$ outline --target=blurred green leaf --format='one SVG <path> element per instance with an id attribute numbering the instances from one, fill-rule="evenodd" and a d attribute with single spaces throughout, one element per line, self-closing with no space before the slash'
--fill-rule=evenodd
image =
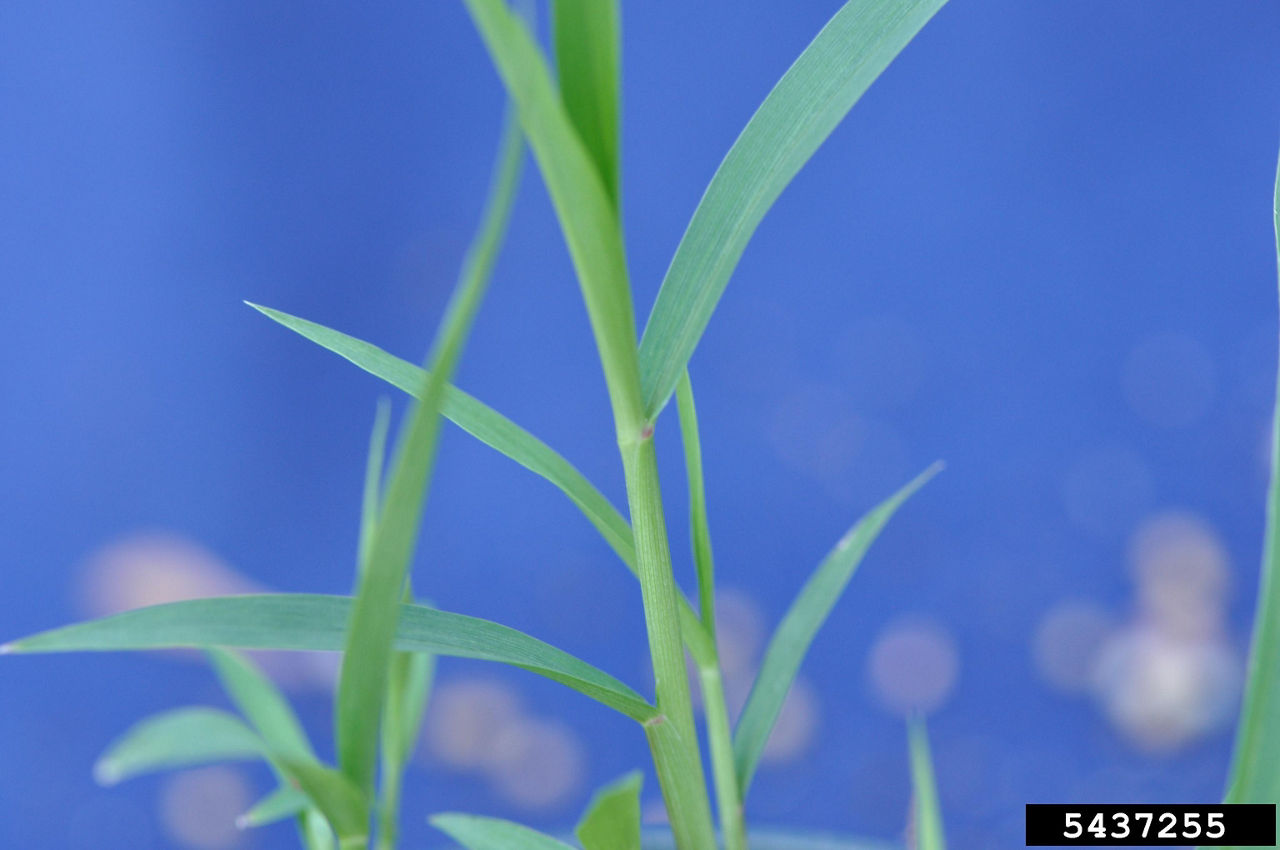
<path id="1" fill-rule="evenodd" d="M 620 61 L 619 12 L 617 0 L 553 0 L 554 43 L 561 97 L 574 127 L 596 166 L 615 209 L 619 207 L 619 115 Z"/>
<path id="2" fill-rule="evenodd" d="M 363 849 L 367 843 L 369 830 L 369 807 L 365 794 L 342 772 L 315 762 L 281 757 L 278 760 L 284 770 L 323 815 L 338 838 L 338 848 Z"/>
<path id="3" fill-rule="evenodd" d="M 429 358 L 434 368 L 422 386 L 394 456 L 385 496 L 378 512 L 378 523 L 369 538 L 367 564 L 361 577 L 347 635 L 336 703 L 336 726 L 339 762 L 343 772 L 366 794 L 372 790 L 380 736 L 379 728 L 392 660 L 396 615 L 406 588 L 409 563 L 415 547 L 435 457 L 442 401 L 488 284 L 508 224 L 520 174 L 522 143 L 519 132 L 509 120 L 504 130 L 481 225 L 471 245 Z"/>
<path id="4" fill-rule="evenodd" d="M 711 180 L 679 244 L 645 328 L 639 356 L 645 409 L 650 419 L 656 417 L 673 393 L 752 235 L 777 198 L 871 84 L 943 4 L 946 0 L 850 0 L 837 12 L 774 87 L 738 137 Z"/>
<path id="5" fill-rule="evenodd" d="M 1266 512 L 1266 527 L 1257 603 L 1246 687 L 1242 704 L 1226 798 L 1226 803 L 1274 803 L 1280 800 L 1280 672 L 1280 594 L 1280 390 L 1278 386 L 1276 411 L 1272 423 L 1270 480 Z M 1278 166 L 1273 204 L 1277 259 L 1280 265 L 1280 170 Z"/>
<path id="6" fill-rule="evenodd" d="M 253 649 L 332 651 L 341 649 L 352 600 L 348 597 L 299 594 L 277 594 L 212 598 L 157 605 L 41 633 L 7 645 L 10 652 L 31 653 L 134 650 L 226 646 Z M 552 646 L 513 629 L 492 622 L 417 605 L 403 605 L 400 610 L 393 646 L 397 650 L 492 661 L 520 667 L 571 687 L 640 722 L 653 718 L 657 711 L 632 689 L 596 668 Z"/>
<path id="7" fill-rule="evenodd" d="M 142 774 L 226 761 L 242 761 L 264 757 L 265 752 L 262 740 L 238 718 L 228 712 L 206 707 L 188 707 L 158 713 L 137 723 L 111 744 L 95 764 L 94 776 L 101 785 L 111 785 Z"/>
<path id="8" fill-rule="evenodd" d="M 468 850 L 575 850 L 572 846 L 524 826 L 508 821 L 498 819 L 451 813 L 437 815 L 430 818 L 430 823 L 450 836 Z"/>
<path id="9" fill-rule="evenodd" d="M 842 538 L 819 565 L 799 593 L 776 630 L 766 650 L 761 668 L 735 730 L 734 749 L 741 795 L 745 798 L 759 760 L 787 694 L 814 638 L 843 592 L 866 552 L 898 508 L 941 469 L 941 464 L 935 464 L 860 519 Z"/>
<path id="10" fill-rule="evenodd" d="M 932 761 L 925 724 L 922 719 L 915 719 L 909 725 L 909 749 L 913 783 L 913 801 L 915 846 L 917 850 L 945 850 L 946 845 L 942 818 L 937 794 Z"/>
<path id="11" fill-rule="evenodd" d="M 314 760 L 315 754 L 294 711 L 282 694 L 255 666 L 240 654 L 222 648 L 211 648 L 206 651 L 222 685 L 239 710 L 256 730 L 271 751 L 297 759 Z"/>
<path id="12" fill-rule="evenodd" d="M 589 803 L 583 817 L 576 828 L 575 833 L 584 850 L 641 850 L 641 822 L 640 799 L 643 777 L 638 770 L 624 776 L 597 791 Z"/>
<path id="13" fill-rule="evenodd" d="M 902 845 L 877 840 L 819 833 L 809 831 L 772 829 L 751 830 L 749 846 L 753 850 L 902 850 Z M 644 831 L 642 841 L 643 850 L 677 850 L 670 831 L 651 828 Z"/>
<path id="14" fill-rule="evenodd" d="M 695 565 L 697 571 L 699 604 L 703 626 L 714 633 L 715 626 L 715 593 L 714 562 L 707 510 L 701 446 L 696 409 L 690 377 L 686 370 L 678 387 L 678 411 L 684 451 L 689 494 L 690 529 Z"/>
<path id="15" fill-rule="evenodd" d="M 286 785 L 277 788 L 267 796 L 263 798 L 237 819 L 236 824 L 239 828 L 244 829 L 260 827 L 296 816 L 306 811 L 311 804 L 310 799 L 301 791 L 291 786 Z"/>
<path id="16" fill-rule="evenodd" d="M 361 516 L 358 549 L 358 565 L 360 576 L 364 573 L 371 555 L 372 543 L 380 510 L 380 494 L 390 421 L 390 403 L 385 399 L 380 399 L 377 406 L 367 456 L 361 507 Z M 411 393 L 425 384 L 425 372 L 422 372 L 420 381 L 405 390 Z"/>

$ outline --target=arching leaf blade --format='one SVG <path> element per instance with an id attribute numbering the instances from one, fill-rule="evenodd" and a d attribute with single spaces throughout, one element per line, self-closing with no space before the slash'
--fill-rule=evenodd
<path id="1" fill-rule="evenodd" d="M 776 199 L 877 77 L 941 7 L 946 0 L 850 0 L 840 8 L 769 93 L 722 161 L 706 190 L 675 253 L 646 326 L 639 353 L 645 410 L 651 419 L 657 416 L 675 389 L 751 237 Z"/>
<path id="2" fill-rule="evenodd" d="M 430 817 L 431 824 L 447 834 L 468 850 L 575 850 L 572 846 L 530 828 L 505 820 L 461 814 L 448 813 Z"/>
<path id="3" fill-rule="evenodd" d="M 228 761 L 246 761 L 264 757 L 265 749 L 262 740 L 238 718 L 227 712 L 207 707 L 187 707 L 158 713 L 138 722 L 109 745 L 94 767 L 94 777 L 101 785 L 113 785 L 142 774 Z"/>

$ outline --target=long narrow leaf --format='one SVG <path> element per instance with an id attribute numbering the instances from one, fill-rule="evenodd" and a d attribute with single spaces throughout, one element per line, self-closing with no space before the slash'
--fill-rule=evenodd
<path id="1" fill-rule="evenodd" d="M 447 834 L 468 850 L 575 850 L 572 846 L 522 825 L 500 819 L 450 813 L 437 815 L 430 818 L 431 824 Z"/>
<path id="2" fill-rule="evenodd" d="M 945 850 L 946 846 L 944 831 L 926 728 L 923 720 L 913 720 L 909 728 L 909 751 L 913 783 L 913 802 L 915 846 L 918 850 Z"/>
<path id="3" fill-rule="evenodd" d="M 689 493 L 690 528 L 695 565 L 697 571 L 699 603 L 703 626 L 714 634 L 715 626 L 715 594 L 714 561 L 708 519 L 700 437 L 696 409 L 690 377 L 686 370 L 678 388 L 678 407 Z"/>
<path id="4" fill-rule="evenodd" d="M 734 749 L 740 793 L 745 798 L 759 760 L 787 694 L 798 672 L 810 645 L 841 595 L 866 552 L 898 508 L 942 468 L 935 464 L 859 520 L 824 559 L 802 588 L 775 632 L 766 650 L 762 665 L 735 730 Z"/>
<path id="5" fill-rule="evenodd" d="M 1276 409 L 1272 424 L 1272 465 L 1267 504 L 1265 539 L 1247 681 L 1237 733 L 1226 801 L 1230 803 L 1273 803 L 1280 799 L 1280 677 L 1275 673 L 1280 667 L 1280 388 L 1278 384 Z M 1277 259 L 1280 266 L 1280 170 L 1278 166 L 1273 204 Z"/>
<path id="6" fill-rule="evenodd" d="M 442 414 L 471 435 L 558 487 L 580 510 L 621 558 L 629 565 L 634 565 L 635 553 L 631 530 L 625 518 L 572 464 L 542 441 L 496 411 L 452 385 L 446 392 L 441 409 Z M 252 307 L 273 320 L 405 392 L 413 395 L 427 381 L 427 371 L 376 346 L 319 324 L 273 309 L 250 303 Z"/>
<path id="7" fill-rule="evenodd" d="M 286 785 L 278 788 L 258 802 L 236 820 L 237 827 L 244 829 L 260 827 L 302 814 L 310 807 L 311 801 L 302 791 Z"/>
<path id="8" fill-rule="evenodd" d="M 593 796 L 581 820 L 574 831 L 584 850 L 641 850 L 641 820 L 640 795 L 643 779 L 642 774 L 637 771 L 628 774 L 597 791 Z"/>
<path id="9" fill-rule="evenodd" d="M 831 834 L 773 829 L 762 829 L 751 831 L 749 845 L 752 850 L 902 850 L 901 845 L 873 839 L 857 838 Z M 642 841 L 643 850 L 676 850 L 676 845 L 669 830 L 650 828 L 644 831 Z"/>
<path id="10" fill-rule="evenodd" d="M 95 764 L 94 776 L 101 785 L 112 785 L 141 774 L 226 761 L 244 761 L 263 757 L 265 752 L 262 740 L 238 718 L 224 711 L 203 707 L 189 707 L 163 712 L 141 720 L 111 744 Z"/>
<path id="11" fill-rule="evenodd" d="M 367 456 L 361 507 L 360 530 L 357 555 L 359 571 L 362 575 L 369 561 L 380 508 L 380 494 L 390 421 L 390 403 L 385 399 L 380 399 L 377 406 Z M 421 380 L 405 389 L 411 393 L 423 386 L 426 378 L 425 373 L 419 376 Z"/>
<path id="12" fill-rule="evenodd" d="M 396 615 L 405 589 L 409 563 L 414 549 L 435 457 L 442 401 L 489 281 L 508 223 L 519 179 L 522 150 L 521 136 L 511 121 L 506 124 L 482 223 L 464 261 L 463 272 L 445 315 L 430 357 L 434 369 L 423 384 L 396 454 L 386 494 L 369 547 L 368 560 L 352 612 L 337 695 L 336 722 L 339 762 L 344 773 L 367 794 L 372 788 L 380 733 L 379 727 L 392 659 Z"/>
<path id="13" fill-rule="evenodd" d="M 635 323 L 619 221 L 601 175 L 573 125 L 540 50 L 524 23 L 500 0 L 464 0 L 509 95 L 518 108 L 521 124 L 542 174 L 562 228 L 588 312 L 617 422 L 640 430 L 644 417 L 639 391 Z"/>
<path id="14" fill-rule="evenodd" d="M 619 556 L 632 574 L 636 574 L 635 548 L 630 525 L 610 502 L 569 462 L 540 440 L 497 412 L 455 387 L 448 387 L 441 413 L 481 441 L 557 486 L 581 511 Z M 249 304 L 268 317 L 411 395 L 426 378 L 426 371 L 371 344 L 313 322 L 274 309 Z M 682 596 L 679 601 L 682 632 L 692 654 L 699 660 L 710 658 L 711 650 L 697 616 L 687 599 Z"/>
<path id="15" fill-rule="evenodd" d="M 315 754 L 295 713 L 282 694 L 254 665 L 241 655 L 225 649 L 211 648 L 206 651 L 224 688 L 242 714 L 248 719 L 271 751 L 299 760 L 315 760 Z"/>
<path id="16" fill-rule="evenodd" d="M 619 12 L 617 0 L 555 0 L 553 7 L 554 42 L 561 97 L 578 135 L 594 161 L 616 211 L 619 205 L 619 81 L 620 59 Z"/>
<path id="17" fill-rule="evenodd" d="M 645 409 L 650 419 L 657 416 L 675 389 L 740 258 L 761 220 L 788 184 L 877 77 L 938 10 L 946 0 L 849 0 L 832 18 L 770 92 L 728 152 L 708 186 L 675 253 L 644 331 L 640 355 Z"/>
<path id="18" fill-rule="evenodd" d="M 227 646 L 251 649 L 334 651 L 341 649 L 353 601 L 348 597 L 293 594 L 209 598 L 158 605 L 52 630 L 6 645 L 3 651 L 17 653 L 135 650 Z M 491 661 L 517 666 L 567 685 L 640 722 L 653 718 L 657 711 L 636 692 L 613 677 L 563 651 L 513 629 L 492 622 L 417 605 L 403 605 L 397 620 L 393 646 L 398 650 Z"/>

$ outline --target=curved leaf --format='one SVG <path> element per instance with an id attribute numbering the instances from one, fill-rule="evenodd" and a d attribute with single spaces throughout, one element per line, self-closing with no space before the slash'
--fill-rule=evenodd
<path id="1" fill-rule="evenodd" d="M 282 694 L 254 665 L 240 654 L 222 648 L 213 648 L 206 651 L 224 688 L 242 714 L 248 719 L 271 751 L 297 759 L 315 760 L 315 753 L 294 711 Z"/>
<path id="2" fill-rule="evenodd" d="M 866 552 L 897 509 L 942 468 L 935 464 L 858 521 L 823 560 L 798 594 L 770 641 L 762 665 L 735 730 L 734 749 L 740 792 L 745 799 L 760 757 L 785 699 L 811 643 L 844 590 Z"/>
<path id="3" fill-rule="evenodd" d="M 301 791 L 286 784 L 276 789 L 258 802 L 236 820 L 237 828 L 244 829 L 260 827 L 302 814 L 311 806 L 311 800 Z"/>
<path id="4" fill-rule="evenodd" d="M 429 820 L 432 825 L 446 833 L 468 850 L 576 850 L 572 846 L 524 826 L 505 820 L 461 814 L 448 813 L 434 816 Z"/>
<path id="5" fill-rule="evenodd" d="M 641 826 L 640 794 L 644 776 L 638 771 L 634 771 L 598 790 L 593 796 L 583 817 L 575 829 L 575 834 L 584 850 L 640 850 Z"/>
<path id="6" fill-rule="evenodd" d="M 349 597 L 297 594 L 220 597 L 157 605 L 49 631 L 5 645 L 8 652 L 21 653 L 134 650 L 226 646 L 243 648 L 318 651 L 341 651 L 352 601 Z M 611 676 L 561 650 L 511 628 L 485 620 L 414 605 L 402 605 L 395 633 L 394 649 L 498 662 L 520 667 L 566 685 L 642 723 L 656 716 L 656 710 L 632 689 Z"/>
<path id="7" fill-rule="evenodd" d="M 641 344 L 640 364 L 645 410 L 652 420 L 665 406 L 687 365 L 736 266 L 761 220 L 789 183 L 877 77 L 941 7 L 946 0 L 849 0 L 830 20 L 769 93 L 722 161 L 706 190 L 677 249 L 647 323 Z"/>
<path id="8" fill-rule="evenodd" d="M 95 764 L 94 777 L 101 785 L 112 785 L 141 774 L 227 761 L 242 761 L 264 757 L 265 749 L 262 740 L 238 718 L 228 712 L 206 707 L 189 707 L 162 712 L 138 722 L 111 744 Z"/>

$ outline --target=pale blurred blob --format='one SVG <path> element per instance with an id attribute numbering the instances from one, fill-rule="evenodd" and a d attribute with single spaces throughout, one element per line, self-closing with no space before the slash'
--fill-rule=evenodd
<path id="1" fill-rule="evenodd" d="M 716 622 L 719 654 L 722 670 L 726 677 L 742 674 L 749 677 L 763 648 L 766 635 L 765 618 L 758 605 L 746 593 L 733 589 L 726 589 L 716 593 Z"/>
<path id="2" fill-rule="evenodd" d="M 179 846 L 204 850 L 218 850 L 235 847 L 241 843 L 245 834 L 235 826 L 235 819 L 253 804 L 250 788 L 239 772 L 232 768 L 217 766 L 181 772 L 165 778 L 161 794 L 161 819 L 166 836 Z"/>
<path id="3" fill-rule="evenodd" d="M 560 722 L 530 716 L 513 688 L 498 680 L 477 678 L 440 683 L 436 685 L 426 723 L 425 742 L 429 756 L 457 770 L 486 777 L 502 799 L 529 810 L 556 809 L 569 801 L 585 781 L 586 751 L 577 733 Z"/>
<path id="4" fill-rule="evenodd" d="M 1116 630 L 1113 618 L 1097 605 L 1084 601 L 1067 601 L 1054 606 L 1041 621 L 1035 635 L 1034 650 L 1037 670 L 1054 688 L 1071 693 L 1087 693 L 1092 688 L 1099 657 L 1106 643 Z"/>
<path id="5" fill-rule="evenodd" d="M 808 679 L 799 675 L 788 693 L 761 757 L 763 762 L 782 763 L 791 762 L 805 755 L 811 748 L 820 724 L 820 704 L 815 689 Z"/>
<path id="6" fill-rule="evenodd" d="M 883 632 L 872 647 L 869 660 L 869 674 L 874 694 L 884 706 L 895 713 L 932 712 L 944 703 L 954 687 L 959 671 L 958 653 L 953 638 L 939 624 L 922 620 L 910 620 L 892 625 Z"/>
<path id="7" fill-rule="evenodd" d="M 1171 752 L 1230 724 L 1243 679 L 1243 660 L 1227 636 L 1226 611 L 1230 572 L 1229 557 L 1219 535 L 1205 519 L 1183 511 L 1170 511 L 1148 517 L 1132 532 L 1128 552 L 1136 593 L 1135 608 L 1126 622 L 1115 624 L 1107 614 L 1085 602 L 1060 603 L 1048 612 L 1037 630 L 1035 649 L 1038 669 L 1054 687 L 1090 693 L 1114 728 L 1136 747 L 1151 752 Z"/>
<path id="8" fill-rule="evenodd" d="M 916 396 L 926 370 L 928 360 L 923 341 L 914 327 L 896 316 L 879 315 L 857 319 L 839 337 L 833 346 L 841 369 L 841 383 L 859 407 L 883 411 L 895 409 L 911 402 Z"/>
<path id="9" fill-rule="evenodd" d="M 1216 380 L 1214 363 L 1209 352 L 1199 341 L 1182 334 L 1151 335 L 1140 341 L 1128 355 L 1123 366 L 1121 380 L 1124 396 L 1132 410 L 1151 424 L 1168 428 L 1177 428 L 1191 426 L 1206 413 L 1214 397 Z"/>
<path id="10" fill-rule="evenodd" d="M 234 570 L 206 549 L 182 537 L 167 533 L 140 533 L 120 539 L 101 548 L 85 561 L 77 587 L 78 600 L 82 609 L 90 616 L 104 616 L 144 606 L 215 596 L 264 592 L 262 587 Z"/>
<path id="11" fill-rule="evenodd" d="M 1067 472 L 1062 491 L 1063 502 L 1067 515 L 1077 527 L 1096 538 L 1112 538 L 1125 532 L 1148 510 L 1153 498 L 1154 489 L 1150 473 L 1143 459 L 1130 449 L 1117 446 L 1106 446 L 1086 451 L 1076 458 Z"/>

